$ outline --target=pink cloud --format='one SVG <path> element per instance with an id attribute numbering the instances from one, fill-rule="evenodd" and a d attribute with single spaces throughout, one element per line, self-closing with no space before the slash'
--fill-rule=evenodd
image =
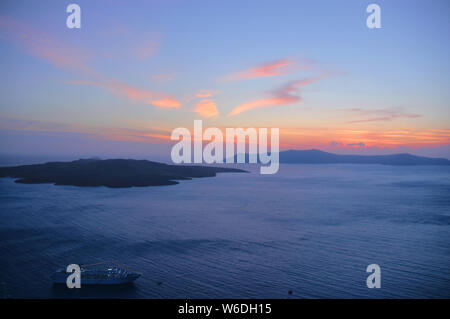
<path id="1" fill-rule="evenodd" d="M 19 47 L 25 50 L 28 54 L 42 58 L 57 67 L 69 70 L 75 72 L 98 76 L 98 73 L 92 70 L 87 63 L 94 55 L 89 51 L 66 46 L 61 41 L 54 38 L 47 34 L 26 26 L 15 20 L 5 16 L 0 16 L 0 37 L 10 41 Z"/>
<path id="2" fill-rule="evenodd" d="M 274 106 L 279 105 L 283 105 L 295 103 L 301 101 L 301 98 L 297 95 L 295 95 L 300 88 L 322 79 L 325 76 L 318 76 L 288 83 L 279 89 L 272 92 L 272 97 L 254 100 L 240 105 L 234 108 L 229 114 L 229 116 L 233 116 L 253 109 L 258 108 Z"/>
<path id="3" fill-rule="evenodd" d="M 219 114 L 217 107 L 214 101 L 207 99 L 201 99 L 196 105 L 194 109 L 194 112 L 198 113 L 201 117 L 208 118 L 217 117 Z"/>
<path id="4" fill-rule="evenodd" d="M 153 80 L 160 83 L 165 83 L 174 80 L 176 75 L 175 73 L 167 73 L 165 74 L 160 74 L 154 75 L 152 76 L 152 80 Z"/>
<path id="5" fill-rule="evenodd" d="M 170 141 L 170 137 L 171 131 L 158 127 L 147 127 L 144 129 L 108 128 L 102 127 L 100 128 L 74 124 L 29 120 L 25 120 L 10 118 L 6 118 L 0 117 L 0 128 L 3 130 L 15 131 L 32 132 L 34 136 L 38 133 L 44 135 L 56 135 L 66 133 L 87 134 L 93 138 L 98 139 L 147 142 L 158 143 Z"/>
<path id="6" fill-rule="evenodd" d="M 217 95 L 219 92 L 215 90 L 199 90 L 195 95 L 195 97 L 199 98 L 203 98 L 210 97 Z"/>
<path id="7" fill-rule="evenodd" d="M 197 93 L 196 96 L 197 97 L 201 98 L 210 97 L 212 96 L 212 94 L 208 92 L 204 93 Z"/>
<path id="8" fill-rule="evenodd" d="M 83 85 L 93 85 L 105 88 L 118 95 L 122 95 L 133 101 L 143 102 L 144 103 L 153 105 L 157 107 L 164 108 L 179 108 L 181 105 L 179 101 L 172 97 L 168 96 L 163 93 L 159 92 L 155 92 L 148 90 L 143 89 L 132 86 L 126 83 L 115 81 L 69 81 L 68 84 Z"/>
<path id="9" fill-rule="evenodd" d="M 159 35 L 154 34 L 152 35 L 151 35 L 144 41 L 138 45 L 136 47 L 134 51 L 135 56 L 142 60 L 148 59 L 149 58 L 155 55 L 157 51 L 160 47 L 160 39 Z"/>
<path id="10" fill-rule="evenodd" d="M 246 103 L 240 105 L 233 109 L 229 114 L 229 116 L 233 116 L 256 108 L 268 107 L 276 105 L 282 105 L 294 103 L 300 101 L 300 97 L 289 96 L 285 96 L 287 97 L 277 97 L 261 99 L 256 100 Z"/>
<path id="11" fill-rule="evenodd" d="M 152 104 L 155 106 L 163 108 L 179 108 L 181 105 L 179 101 L 172 97 L 168 97 L 161 99 L 157 100 L 153 100 L 148 104 Z"/>
<path id="12" fill-rule="evenodd" d="M 185 98 L 183 100 L 183 104 L 189 104 L 194 101 L 198 101 L 198 100 L 207 98 L 210 99 L 220 93 L 220 91 L 209 89 L 200 89 L 195 93 L 193 93 L 185 96 Z"/>
<path id="13" fill-rule="evenodd" d="M 88 65 L 88 61 L 93 57 L 93 54 L 86 50 L 82 50 L 64 45 L 63 41 L 55 39 L 43 32 L 39 32 L 20 23 L 8 17 L 0 16 L 0 37 L 9 40 L 25 50 L 29 54 L 43 59 L 59 68 L 65 69 L 75 73 L 84 75 L 96 80 L 76 81 L 67 82 L 68 84 L 75 84 L 94 85 L 105 88 L 116 94 L 125 96 L 131 100 L 153 105 L 162 108 L 179 108 L 181 105 L 177 99 L 160 92 L 154 92 L 149 90 L 138 88 L 120 81 L 106 77 L 102 74 L 94 70 Z M 143 56 L 149 53 L 149 45 L 142 50 Z"/>
<path id="14" fill-rule="evenodd" d="M 227 76 L 225 78 L 229 80 L 241 80 L 258 78 L 275 76 L 287 73 L 286 68 L 293 63 L 290 59 L 285 58 L 265 63 Z"/>

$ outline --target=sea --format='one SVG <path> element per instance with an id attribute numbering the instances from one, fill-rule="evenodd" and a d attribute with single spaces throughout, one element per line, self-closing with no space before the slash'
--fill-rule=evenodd
<path id="1" fill-rule="evenodd" d="M 15 183 L 12 178 L 0 178 L 0 297 L 9 298 L 450 298 L 450 167 L 433 166 L 335 165 L 305 165 L 285 164 L 273 175 L 261 175 L 257 166 L 239 166 L 249 173 L 222 173 L 214 177 L 181 181 L 179 185 L 116 189 L 101 187 L 56 186 L 51 184 L 28 185 Z M 56 269 L 72 264 L 91 264 L 100 262 L 113 262 L 143 274 L 134 284 L 122 286 L 69 288 L 52 284 L 50 276 Z M 373 264 L 380 266 L 380 288 L 367 288 L 367 267 Z"/>

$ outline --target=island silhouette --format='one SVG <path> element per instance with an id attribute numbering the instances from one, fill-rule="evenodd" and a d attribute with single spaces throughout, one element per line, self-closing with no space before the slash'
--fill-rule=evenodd
<path id="1" fill-rule="evenodd" d="M 245 170 L 230 168 L 226 168 L 206 166 L 172 165 L 145 160 L 123 159 L 108 159 L 104 160 L 93 158 L 95 159 L 81 159 L 69 162 L 51 162 L 40 164 L 26 165 L 0 168 L 0 177 L 8 177 L 17 178 L 16 183 L 34 184 L 47 183 L 52 183 L 56 185 L 89 186 L 103 186 L 115 188 L 172 185 L 180 183 L 177 180 L 188 180 L 193 178 L 210 177 L 216 176 L 216 173 L 237 173 L 246 172 Z"/>

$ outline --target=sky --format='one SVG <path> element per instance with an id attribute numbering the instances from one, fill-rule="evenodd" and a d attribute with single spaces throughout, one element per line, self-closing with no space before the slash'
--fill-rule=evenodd
<path id="1" fill-rule="evenodd" d="M 319 149 L 337 153 L 376 154 L 409 153 L 450 158 L 450 81 L 449 2 L 445 0 L 333 1 L 187 1 L 177 0 L 131 1 L 108 0 L 38 1 L 2 0 L 0 7 L 0 154 L 95 156 L 170 156 L 171 131 L 178 127 L 192 128 L 195 119 L 203 119 L 203 127 L 255 127 L 280 128 L 280 149 Z M 368 29 L 366 7 L 373 2 L 381 7 L 381 29 Z M 81 29 L 68 29 L 66 8 L 72 2 L 81 7 Z"/>

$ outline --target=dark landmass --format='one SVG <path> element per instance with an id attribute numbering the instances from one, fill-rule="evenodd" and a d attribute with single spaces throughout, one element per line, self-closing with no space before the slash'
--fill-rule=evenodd
<path id="1" fill-rule="evenodd" d="M 443 158 L 430 158 L 417 156 L 406 153 L 390 155 L 340 155 L 317 150 L 289 150 L 280 152 L 280 163 L 291 163 L 314 164 L 337 164 L 341 163 L 348 164 L 372 164 L 395 165 L 450 165 L 450 160 Z"/>
<path id="2" fill-rule="evenodd" d="M 311 150 L 295 150 L 281 151 L 279 154 L 279 162 L 287 164 L 372 164 L 395 165 L 450 165 L 450 160 L 443 158 L 431 158 L 412 155 L 407 153 L 388 155 L 343 155 L 335 154 L 313 149 Z M 248 154 L 245 154 L 245 162 L 249 163 L 249 158 Z M 234 161 L 237 162 L 237 154 L 234 158 Z"/>
<path id="3" fill-rule="evenodd" d="M 136 187 L 169 185 L 178 184 L 177 180 L 188 180 L 193 178 L 208 177 L 215 177 L 216 173 L 237 172 L 247 172 L 239 169 L 202 166 L 176 165 L 171 165 L 144 160 L 118 159 L 103 160 L 97 159 L 81 159 L 70 162 L 51 162 L 43 164 L 27 165 L 11 167 L 0 167 L 0 177 L 7 177 L 18 178 L 15 182 L 20 183 L 34 184 L 43 183 L 53 183 L 57 185 L 88 186 L 102 186 L 118 188 L 123 187 Z"/>

